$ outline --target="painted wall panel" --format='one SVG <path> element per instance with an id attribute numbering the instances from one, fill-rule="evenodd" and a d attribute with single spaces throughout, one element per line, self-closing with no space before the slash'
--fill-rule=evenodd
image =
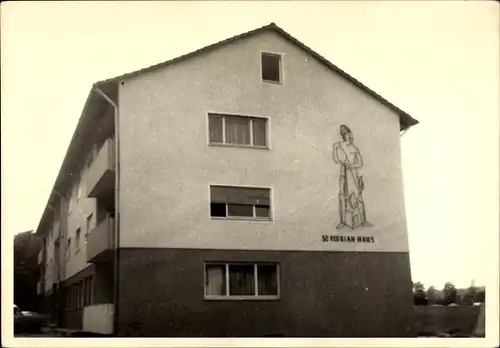
<path id="1" fill-rule="evenodd" d="M 83 308 L 83 330 L 87 332 L 97 333 L 101 334 L 108 335 L 113 333 L 113 319 L 114 305 L 109 303 L 105 304 L 101 304 L 88 306 Z"/>

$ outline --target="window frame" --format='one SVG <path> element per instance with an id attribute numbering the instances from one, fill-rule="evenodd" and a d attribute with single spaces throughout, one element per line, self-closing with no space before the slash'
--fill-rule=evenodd
<path id="1" fill-rule="evenodd" d="M 72 242 L 72 238 L 70 237 L 67 238 L 66 247 L 66 260 L 69 260 L 71 257 Z"/>
<path id="2" fill-rule="evenodd" d="M 271 150 L 270 142 L 271 144 L 270 129 L 270 118 L 266 116 L 254 115 L 236 114 L 216 112 L 214 111 L 208 111 L 207 114 L 207 142 L 209 146 L 233 147 L 242 148 L 256 149 L 261 150 Z M 225 140 L 226 137 L 225 130 L 226 117 L 233 117 L 248 118 L 249 124 L 250 140 L 250 144 L 240 144 L 226 143 Z M 222 142 L 212 142 L 210 138 L 210 116 L 218 116 L 222 117 Z M 254 145 L 254 132 L 253 119 L 260 119 L 265 121 L 265 133 L 266 145 Z"/>
<path id="3" fill-rule="evenodd" d="M 75 250 L 75 254 L 79 253 L 80 252 L 81 236 L 81 228 L 82 227 L 78 226 L 77 227 L 75 230 L 75 240 L 74 244 Z"/>
<path id="4" fill-rule="evenodd" d="M 208 188 L 208 215 L 210 219 L 217 220 L 239 220 L 243 221 L 264 222 L 274 222 L 273 195 L 273 189 L 271 186 L 267 187 L 261 186 L 235 185 L 227 185 L 221 184 L 209 183 Z M 252 205 L 253 209 L 253 217 L 237 216 L 228 216 L 228 203 L 225 203 L 226 217 L 212 216 L 211 213 L 211 207 L 212 203 L 211 192 L 211 187 L 241 188 L 252 189 L 265 189 L 269 191 L 269 217 L 260 217 L 256 216 L 256 206 L 263 206 L 260 204 Z"/>
<path id="5" fill-rule="evenodd" d="M 78 184 L 77 189 L 77 200 L 78 202 L 82 199 L 83 195 L 83 179 L 81 179 Z"/>
<path id="6" fill-rule="evenodd" d="M 77 202 L 75 204 L 75 187 L 72 187 L 69 194 L 68 203 L 68 213 L 70 213 L 73 211 L 74 207 L 74 206 Z"/>
<path id="7" fill-rule="evenodd" d="M 235 300 L 239 301 L 244 300 L 263 300 L 267 301 L 274 300 L 280 300 L 281 296 L 281 280 L 280 263 L 269 261 L 261 262 L 231 261 L 205 261 L 203 265 L 203 284 L 204 300 L 228 300 L 230 301 Z M 254 269 L 254 287 L 255 295 L 230 295 L 230 281 L 229 266 L 237 266 L 240 265 L 252 265 Z M 258 277 L 258 271 L 257 273 L 258 266 L 262 266 L 264 265 L 271 265 L 276 267 L 277 291 L 277 295 L 258 295 L 259 282 Z M 207 266 L 220 266 L 224 265 L 224 271 L 226 290 L 226 295 L 208 295 L 206 290 L 207 280 L 207 271 L 206 273 Z"/>
<path id="8" fill-rule="evenodd" d="M 284 84 L 284 75 L 283 62 L 284 54 L 282 53 L 266 51 L 260 51 L 259 61 L 260 71 L 260 77 L 261 83 L 265 84 L 282 85 Z M 264 79 L 263 74 L 263 69 L 262 58 L 263 56 L 267 56 L 278 57 L 279 59 L 278 65 L 279 77 L 279 81 L 270 80 Z"/>
<path id="9" fill-rule="evenodd" d="M 95 226 L 93 226 L 90 230 L 91 225 L 94 225 L 94 214 L 95 213 L 91 212 L 87 215 L 86 220 L 86 228 L 84 236 L 84 244 L 87 244 L 89 234 L 95 229 Z"/>

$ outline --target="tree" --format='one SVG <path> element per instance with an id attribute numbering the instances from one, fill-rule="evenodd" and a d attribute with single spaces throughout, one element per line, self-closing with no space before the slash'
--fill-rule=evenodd
<path id="1" fill-rule="evenodd" d="M 421 282 L 417 282 L 413 284 L 413 292 L 414 304 L 417 305 L 427 305 L 428 303 L 424 286 Z"/>
<path id="2" fill-rule="evenodd" d="M 478 289 L 478 290 L 475 294 L 474 298 L 474 302 L 478 302 L 483 303 L 485 302 L 485 290 L 484 288 L 482 289 Z"/>
<path id="3" fill-rule="evenodd" d="M 20 308 L 28 310 L 36 310 L 38 302 L 37 299 L 37 283 L 40 277 L 38 262 L 38 254 L 41 247 L 39 239 L 32 231 L 28 231 L 16 235 L 14 239 L 14 301 Z"/>
<path id="4" fill-rule="evenodd" d="M 466 305 L 471 305 L 475 302 L 477 302 L 475 300 L 477 292 L 478 289 L 474 286 L 470 286 L 470 287 L 466 289 L 465 293 L 461 302 Z"/>
<path id="5" fill-rule="evenodd" d="M 452 303 L 456 303 L 457 299 L 457 290 L 453 283 L 449 282 L 447 282 L 444 287 L 443 290 L 443 304 L 448 305 Z"/>
<path id="6" fill-rule="evenodd" d="M 415 282 L 417 283 L 413 283 L 413 291 L 414 293 L 419 291 L 423 291 L 425 289 L 424 284 L 420 282 Z"/>
<path id="7" fill-rule="evenodd" d="M 434 286 L 430 286 L 427 290 L 426 295 L 427 301 L 428 299 L 429 304 L 436 304 L 439 298 L 437 291 L 437 290 Z"/>

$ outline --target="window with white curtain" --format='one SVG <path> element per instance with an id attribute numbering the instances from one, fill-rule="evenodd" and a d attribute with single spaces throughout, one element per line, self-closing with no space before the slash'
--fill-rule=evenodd
<path id="1" fill-rule="evenodd" d="M 267 119 L 263 118 L 243 116 L 216 114 L 209 114 L 209 142 L 212 144 L 221 144 L 243 146 L 261 148 L 267 148 L 268 144 L 267 127 Z"/>
<path id="2" fill-rule="evenodd" d="M 205 263 L 205 297 L 217 299 L 222 298 L 263 298 L 274 299 L 279 297 L 279 275 L 278 264 L 274 263 Z"/>

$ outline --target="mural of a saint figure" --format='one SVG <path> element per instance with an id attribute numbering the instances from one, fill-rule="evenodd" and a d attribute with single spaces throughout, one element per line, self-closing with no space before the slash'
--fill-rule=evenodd
<path id="1" fill-rule="evenodd" d="M 336 142 L 333 146 L 333 158 L 336 164 L 339 164 L 340 169 L 339 178 L 339 208 L 340 222 L 337 227 L 338 230 L 347 227 L 353 229 L 372 225 L 366 221 L 366 215 L 365 206 L 363 198 L 364 184 L 361 168 L 363 167 L 363 160 L 360 151 L 354 144 L 353 132 L 345 125 L 341 125 L 340 130 L 341 141 Z"/>

